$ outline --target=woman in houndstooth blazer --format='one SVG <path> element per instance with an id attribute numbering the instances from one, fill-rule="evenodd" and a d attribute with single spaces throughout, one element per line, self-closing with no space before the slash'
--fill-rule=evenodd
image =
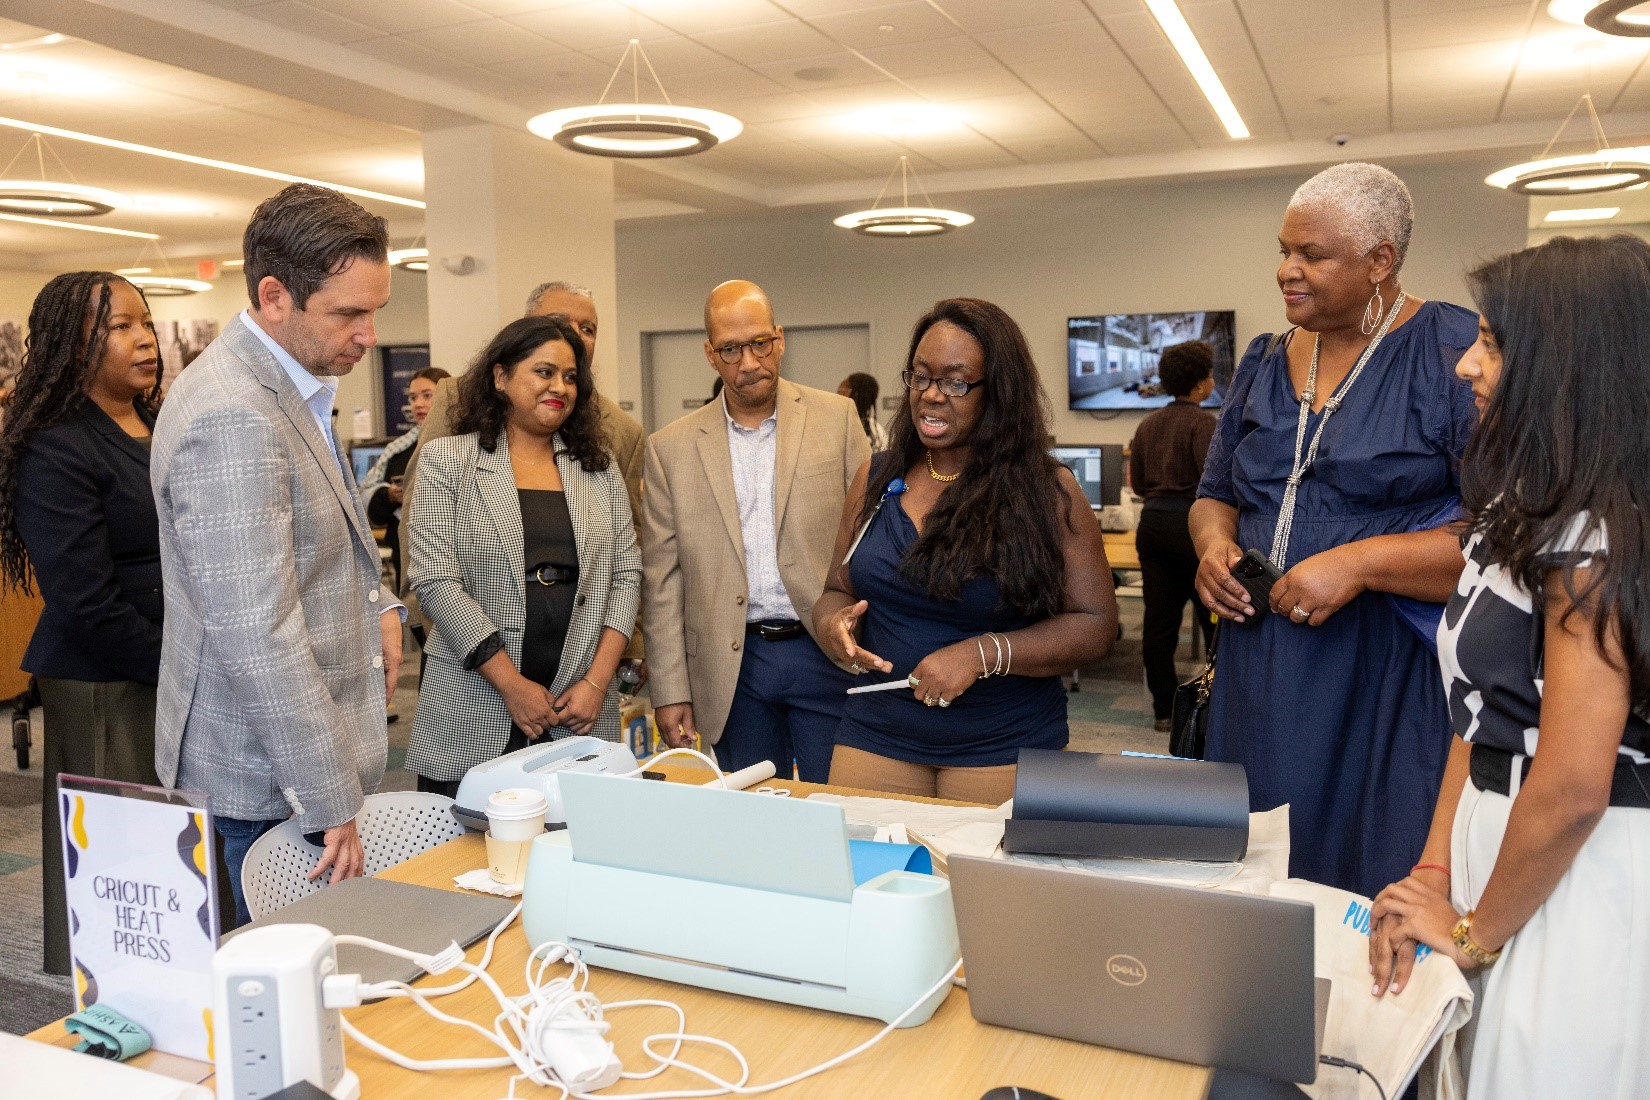
<path id="1" fill-rule="evenodd" d="M 435 627 L 428 639 L 428 664 L 411 731 L 407 760 L 422 790 L 451 795 L 468 768 L 543 737 L 578 733 L 618 740 L 620 727 L 614 675 L 634 625 L 642 573 L 626 490 L 603 436 L 585 345 L 563 319 L 527 316 L 501 329 L 460 382 L 452 436 L 431 442 L 422 455 L 411 518 L 410 583 Z"/>

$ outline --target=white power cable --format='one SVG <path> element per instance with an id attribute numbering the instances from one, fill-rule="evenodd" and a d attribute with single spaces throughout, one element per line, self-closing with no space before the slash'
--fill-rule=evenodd
<path id="1" fill-rule="evenodd" d="M 413 961 L 435 974 L 458 968 L 470 976 L 455 985 L 424 990 L 397 981 L 363 985 L 355 975 L 328 979 L 327 1002 L 345 1008 L 372 997 L 408 998 L 437 1020 L 474 1031 L 501 1050 L 503 1056 L 425 1060 L 411 1058 L 373 1039 L 345 1018 L 343 1028 L 357 1043 L 404 1069 L 422 1071 L 515 1067 L 521 1072 L 511 1077 L 508 1096 L 514 1100 L 516 1083 L 524 1079 L 561 1090 L 560 1100 L 604 1100 L 595 1093 L 620 1079 L 647 1080 L 675 1067 L 707 1081 L 711 1088 L 627 1094 L 623 1100 L 681 1100 L 728 1095 L 755 1095 L 775 1091 L 832 1069 L 873 1047 L 949 984 L 960 971 L 960 961 L 903 1012 L 868 1040 L 832 1059 L 777 1081 L 751 1085 L 749 1062 L 738 1048 L 723 1040 L 686 1032 L 686 1013 L 672 1001 L 641 999 L 604 1004 L 587 989 L 588 968 L 576 949 L 558 942 L 535 946 L 524 967 L 528 993 L 511 998 L 485 970 L 497 938 L 521 911 L 519 903 L 490 934 L 480 965 L 465 962 L 456 944 L 432 956 L 357 936 L 335 936 L 335 944 L 363 947 Z M 654 1065 L 645 1071 L 624 1071 L 607 1039 L 606 1011 L 642 1007 L 661 1007 L 676 1013 L 677 1030 L 647 1035 L 641 1048 Z M 429 999 L 458 991 L 479 980 L 488 988 L 501 1010 L 489 1028 L 438 1010 Z M 729 1081 L 680 1057 L 683 1044 L 711 1045 L 731 1055 L 740 1067 L 737 1079 Z M 560 963 L 570 967 L 567 976 L 545 978 L 549 968 Z M 668 1054 L 653 1049 L 661 1043 L 671 1043 Z M 703 756 L 686 749 L 669 752 Z"/>

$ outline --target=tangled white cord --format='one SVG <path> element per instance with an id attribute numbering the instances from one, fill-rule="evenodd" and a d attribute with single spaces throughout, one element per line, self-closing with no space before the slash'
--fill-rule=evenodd
<path id="1" fill-rule="evenodd" d="M 500 1050 L 500 1056 L 430 1060 L 412 1059 L 368 1036 L 346 1018 L 343 1029 L 360 1045 L 402 1068 L 418 1071 L 516 1067 L 506 1096 L 514 1100 L 517 1082 L 524 1080 L 560 1090 L 560 1100 L 602 1100 L 593 1091 L 621 1080 L 649 1080 L 674 1067 L 705 1080 L 710 1088 L 626 1094 L 625 1100 L 672 1100 L 729 1095 L 754 1095 L 775 1091 L 834 1068 L 873 1047 L 953 980 L 962 965 L 960 961 L 899 1016 L 866 1041 L 832 1059 L 778 1081 L 751 1086 L 749 1062 L 738 1048 L 721 1039 L 687 1033 L 685 1012 L 673 1001 L 640 999 L 604 1004 L 587 989 L 588 969 L 576 949 L 558 942 L 535 946 L 524 967 L 527 993 L 511 998 L 486 971 L 497 938 L 521 912 L 519 903 L 490 934 L 480 964 L 467 963 L 456 943 L 437 955 L 428 956 L 362 937 L 337 936 L 334 943 L 367 948 L 414 961 L 434 975 L 458 968 L 470 976 L 449 986 L 421 990 L 399 981 L 364 985 L 355 974 L 327 979 L 327 1007 L 351 1007 L 369 998 L 394 997 L 410 999 L 435 1019 L 474 1031 Z M 653 1067 L 642 1071 L 624 1071 L 605 1036 L 609 1028 L 605 1011 L 643 1007 L 663 1008 L 676 1013 L 677 1029 L 648 1035 L 641 1044 Z M 480 980 L 501 1007 L 490 1028 L 441 1012 L 430 999 L 458 992 Z M 739 1064 L 737 1079 L 729 1081 L 680 1057 L 683 1044 L 698 1043 L 722 1049 Z M 549 968 L 563 962 L 570 968 L 566 976 L 546 977 Z M 654 1049 L 668 1042 L 667 1054 Z"/>

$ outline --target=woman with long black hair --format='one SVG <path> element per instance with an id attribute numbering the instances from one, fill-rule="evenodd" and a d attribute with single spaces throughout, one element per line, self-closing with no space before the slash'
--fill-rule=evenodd
<path id="1" fill-rule="evenodd" d="M 837 737 L 829 781 L 846 786 L 998 804 L 1012 796 L 1015 766 L 1020 748 L 1063 748 L 1069 739 L 1061 674 L 1106 655 L 1115 635 L 1117 608 L 1098 524 L 1074 477 L 1047 453 L 1049 404 L 1021 329 L 1001 308 L 978 298 L 939 301 L 915 326 L 906 362 L 907 415 L 896 420 L 888 449 L 859 470 L 845 506 L 833 561 L 838 562 L 813 610 L 817 638 L 829 657 L 852 672 L 910 677 L 911 690 L 851 695 Z"/>
<path id="2" fill-rule="evenodd" d="M 1469 1098 L 1639 1097 L 1650 1079 L 1650 767 L 1650 392 L 1650 363 L 1641 326 L 1650 312 L 1650 246 L 1636 237 L 1562 238 L 1488 262 L 1468 277 L 1481 312 L 1478 340 L 1456 367 L 1484 411 L 1463 459 L 1463 497 L 1474 518 L 1465 550 L 1466 566 L 1439 630 L 1439 655 L 1456 733 L 1423 855 L 1407 877 L 1385 889 L 1376 900 L 1370 951 L 1375 995 L 1402 990 L 1420 943 L 1447 955 L 1474 977 L 1478 990 L 1467 1092 Z"/>
<path id="3" fill-rule="evenodd" d="M 157 516 L 149 481 L 149 445 L 163 369 L 148 305 L 138 289 L 112 273 L 86 271 L 56 276 L 40 291 L 31 308 L 25 353 L 0 439 L 0 583 L 24 591 L 37 583 L 45 604 L 21 666 L 36 677 L 44 704 L 45 742 L 42 796 L 45 971 L 67 975 L 70 962 L 55 784 L 59 772 L 141 783 L 157 784 L 154 761 L 155 690 L 161 649 L 162 587 Z"/>

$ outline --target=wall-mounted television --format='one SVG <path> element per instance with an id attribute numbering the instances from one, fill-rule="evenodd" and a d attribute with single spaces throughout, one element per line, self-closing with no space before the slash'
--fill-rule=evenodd
<path id="1" fill-rule="evenodd" d="M 1159 408 L 1173 399 L 1162 390 L 1156 369 L 1163 349 L 1192 339 L 1207 342 L 1213 350 L 1215 389 L 1205 406 L 1219 407 L 1235 367 L 1235 311 L 1223 310 L 1097 315 L 1067 319 L 1069 409 L 1076 410 L 1139 410 Z"/>

